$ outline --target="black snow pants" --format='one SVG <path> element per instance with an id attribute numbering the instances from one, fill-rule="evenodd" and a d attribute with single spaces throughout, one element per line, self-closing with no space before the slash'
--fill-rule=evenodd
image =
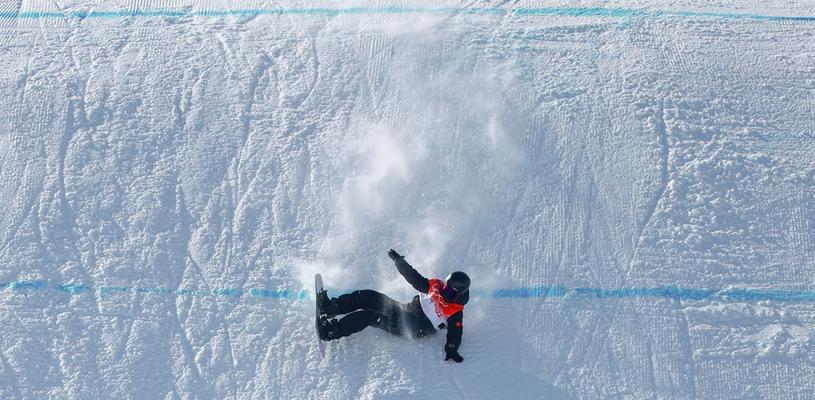
<path id="1" fill-rule="evenodd" d="M 351 293 L 344 294 L 335 299 L 337 307 L 338 314 L 347 314 L 338 321 L 338 338 L 350 335 L 371 326 L 381 329 L 398 336 L 421 337 L 437 332 L 424 314 L 416 296 L 411 303 L 402 304 L 381 293 L 371 290 L 358 290 Z"/>

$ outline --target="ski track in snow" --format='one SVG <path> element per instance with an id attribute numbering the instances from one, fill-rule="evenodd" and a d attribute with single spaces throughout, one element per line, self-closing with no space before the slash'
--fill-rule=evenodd
<path id="1" fill-rule="evenodd" d="M 811 399 L 815 389 L 815 9 L 809 1 L 684 1 L 536 2 L 346 2 L 17 0 L 0 2 L 0 113 L 0 383 L 0 398 L 415 398 L 419 397 L 601 399 Z M 473 276 L 474 296 L 466 311 L 461 365 L 442 362 L 444 334 L 422 340 L 394 338 L 373 329 L 328 345 L 322 362 L 315 347 L 310 286 L 314 272 L 321 271 L 332 292 L 373 287 L 405 302 L 413 295 L 384 254 L 392 246 L 428 277 L 462 268 Z"/>

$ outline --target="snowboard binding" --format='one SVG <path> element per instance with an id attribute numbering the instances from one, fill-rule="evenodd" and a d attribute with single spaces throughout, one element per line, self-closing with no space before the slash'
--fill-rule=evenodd
<path id="1" fill-rule="evenodd" d="M 337 315 L 337 307 L 334 301 L 328 297 L 326 290 L 320 290 L 317 294 L 316 299 L 317 305 L 320 315 L 324 315 L 330 318 Z"/>
<path id="2" fill-rule="evenodd" d="M 320 339 L 324 341 L 329 341 L 338 338 L 338 321 L 325 315 L 321 315 L 319 320 L 318 329 L 318 334 Z"/>

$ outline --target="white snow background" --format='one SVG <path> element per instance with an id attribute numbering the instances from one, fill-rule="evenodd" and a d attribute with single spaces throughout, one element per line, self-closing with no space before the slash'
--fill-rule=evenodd
<path id="1" fill-rule="evenodd" d="M 0 398 L 154 399 L 223 398 L 296 399 L 415 398 L 454 399 L 815 399 L 815 3 L 807 0 L 540 1 L 536 2 L 195 1 L 0 0 Z M 428 278 L 463 269 L 473 278 L 473 297 L 465 312 L 462 365 L 443 361 L 444 334 L 421 340 L 395 338 L 373 328 L 328 345 L 326 359 L 320 360 L 314 339 L 312 275 L 320 270 L 332 295 L 356 288 L 376 288 L 405 303 L 414 295 L 385 254 L 393 246 Z"/>

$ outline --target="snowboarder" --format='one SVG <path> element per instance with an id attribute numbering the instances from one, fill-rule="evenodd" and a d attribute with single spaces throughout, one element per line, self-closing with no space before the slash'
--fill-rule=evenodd
<path id="1" fill-rule="evenodd" d="M 446 329 L 445 360 L 452 360 L 459 363 L 464 360 L 458 352 L 463 330 L 463 309 L 469 298 L 470 279 L 464 272 L 458 271 L 451 273 L 445 280 L 425 278 L 418 272 L 396 251 L 389 249 L 388 256 L 393 260 L 398 271 L 420 294 L 414 297 L 410 303 L 402 304 L 381 293 L 371 290 L 359 290 L 330 299 L 324 289 L 317 294 L 317 305 L 320 315 L 318 333 L 321 340 L 335 340 L 363 330 L 370 325 L 398 336 L 423 337 L 434 334 L 437 330 Z M 341 319 L 331 318 L 345 313 Z"/>

